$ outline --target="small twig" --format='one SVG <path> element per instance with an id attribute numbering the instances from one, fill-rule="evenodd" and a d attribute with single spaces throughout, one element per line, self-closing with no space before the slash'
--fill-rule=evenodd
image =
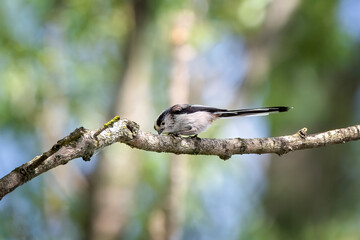
<path id="1" fill-rule="evenodd" d="M 120 120 L 120 117 L 119 116 L 115 116 L 113 119 L 108 122 L 104 124 L 104 126 L 100 128 L 96 131 L 95 132 L 93 135 L 96 140 L 97 140 L 97 136 L 103 131 L 111 126 L 116 122 Z"/>
<path id="2" fill-rule="evenodd" d="M 305 139 L 307 134 L 307 128 L 305 127 L 301 129 L 298 131 L 299 136 L 303 139 Z"/>

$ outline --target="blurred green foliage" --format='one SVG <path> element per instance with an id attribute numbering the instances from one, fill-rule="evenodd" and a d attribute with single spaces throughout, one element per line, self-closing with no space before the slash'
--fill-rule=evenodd
<path id="1" fill-rule="evenodd" d="M 216 70 L 230 68 L 240 72 L 244 70 L 235 63 L 227 63 L 222 54 L 230 59 L 235 51 L 216 53 L 222 46 L 234 41 L 245 46 L 244 55 L 248 53 L 253 39 L 262 32 L 271 0 L 256 0 L 222 1 L 218 0 L 174 1 L 167 0 L 145 1 L 105 1 L 65 0 L 33 1 L 3 0 L 0 5 L 0 167 L 2 176 L 46 149 L 54 142 L 79 125 L 94 129 L 107 121 L 122 83 L 122 77 L 128 65 L 127 57 L 134 30 L 146 33 L 147 48 L 151 49 L 151 105 L 156 113 L 167 106 L 172 52 L 169 41 L 172 21 L 178 13 L 185 10 L 194 13 L 196 20 L 189 39 L 197 58 L 190 62 L 196 75 L 211 76 L 211 80 L 192 77 L 193 99 L 204 101 L 205 90 L 210 92 L 215 81 L 215 92 L 212 96 L 219 104 L 233 100 L 234 91 L 220 96 L 228 84 L 236 93 L 242 87 L 243 78 L 233 85 Z M 189 164 L 188 191 L 185 199 L 184 220 L 181 224 L 184 239 L 283 239 L 357 239 L 359 232 L 359 142 L 293 153 L 264 163 L 266 159 L 254 157 L 238 157 L 224 163 L 213 157 L 192 157 Z M 275 39 L 269 47 L 269 69 L 256 87 L 247 89 L 247 94 L 257 97 L 244 100 L 250 104 L 277 105 L 287 104 L 295 108 L 287 114 L 270 117 L 268 122 L 258 122 L 261 134 L 266 135 L 267 125 L 272 135 L 292 133 L 306 126 L 311 133 L 358 124 L 360 100 L 359 41 L 343 27 L 339 9 L 345 0 L 318 1 L 302 0 L 282 29 L 269 39 Z M 73 162 L 68 165 L 75 171 L 67 174 L 41 176 L 5 197 L 0 204 L 0 239 L 84 239 L 89 229 L 91 180 L 96 160 L 89 163 Z M 130 239 L 150 239 L 149 225 L 152 210 L 164 207 L 168 184 L 168 155 L 141 154 L 142 161 L 136 186 L 134 202 L 136 206 L 119 238 Z M 222 122 L 206 134 L 217 137 L 227 130 L 226 122 Z M 239 64 L 245 65 L 252 61 L 247 58 Z M 155 112 L 148 120 L 152 121 L 156 116 Z M 207 68 L 215 72 L 205 74 Z"/>

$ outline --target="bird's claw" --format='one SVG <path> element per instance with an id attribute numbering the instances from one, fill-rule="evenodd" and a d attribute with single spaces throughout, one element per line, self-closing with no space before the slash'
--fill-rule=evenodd
<path id="1" fill-rule="evenodd" d="M 178 140 L 183 138 L 178 134 L 175 134 L 171 133 L 173 134 L 168 134 L 169 136 L 175 140 Z"/>

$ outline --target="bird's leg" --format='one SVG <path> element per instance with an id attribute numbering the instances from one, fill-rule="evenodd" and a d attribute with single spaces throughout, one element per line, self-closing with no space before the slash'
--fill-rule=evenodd
<path id="1" fill-rule="evenodd" d="M 200 136 L 199 138 L 198 135 L 198 134 L 196 134 L 192 136 L 189 136 L 189 138 L 194 139 L 201 140 Z"/>

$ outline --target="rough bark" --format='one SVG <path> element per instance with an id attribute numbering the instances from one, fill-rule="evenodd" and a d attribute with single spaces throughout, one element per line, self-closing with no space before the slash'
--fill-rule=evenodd
<path id="1" fill-rule="evenodd" d="M 116 117 L 99 129 L 93 131 L 82 128 L 78 128 L 68 136 L 60 140 L 48 151 L 15 169 L 7 175 L 0 179 L 0 200 L 7 194 L 28 181 L 45 172 L 60 165 L 67 164 L 70 160 L 81 157 L 87 162 L 95 152 L 105 147 L 118 142 L 123 143 L 133 148 L 141 149 L 147 151 L 197 155 L 216 155 L 225 161 L 235 154 L 257 154 L 274 153 L 281 155 L 292 151 L 320 147 L 332 144 L 336 144 L 359 140 L 360 138 L 360 125 L 356 125 L 344 128 L 332 130 L 316 134 L 307 135 L 306 128 L 304 128 L 292 135 L 264 138 L 256 138 L 244 139 L 240 138 L 220 139 L 204 139 L 188 137 L 184 138 L 164 135 L 159 136 L 154 134 L 141 131 L 138 124 L 132 121 Z"/>

